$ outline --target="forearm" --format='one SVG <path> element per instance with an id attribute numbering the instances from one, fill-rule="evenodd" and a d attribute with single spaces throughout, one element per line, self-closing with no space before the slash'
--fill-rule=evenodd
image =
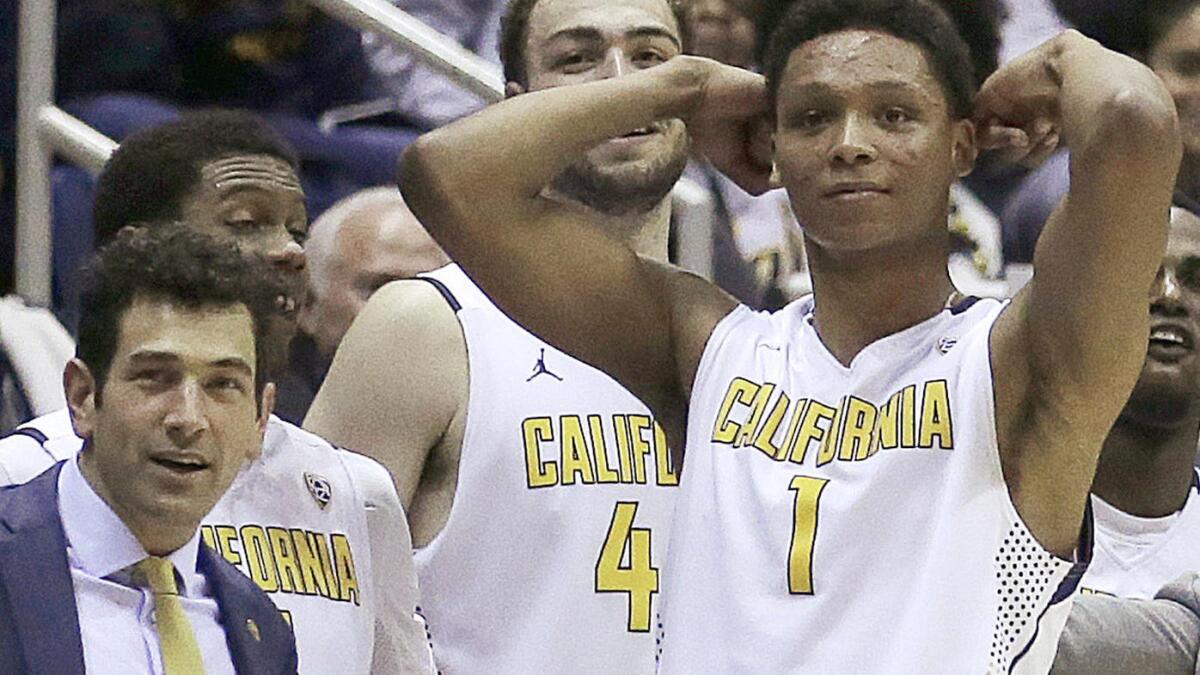
<path id="1" fill-rule="evenodd" d="M 556 176 L 596 144 L 661 120 L 686 116 L 701 99 L 705 72 L 703 62 L 687 57 L 678 57 L 662 65 L 622 77 L 518 95 L 467 118 L 427 134 L 410 146 L 401 160 L 399 182 L 407 197 L 432 187 L 442 200 L 456 200 L 484 211 L 500 208 L 506 201 L 535 199 Z M 438 180 L 452 181 L 454 190 L 436 189 Z"/>
<path id="2" fill-rule="evenodd" d="M 1075 154 L 1086 154 L 1097 148 L 1110 147 L 1115 143 L 1131 146 L 1133 150 L 1160 155 L 1163 150 L 1169 151 L 1169 139 L 1175 128 L 1175 105 L 1165 86 L 1149 68 L 1131 58 L 1103 48 L 1100 44 L 1073 31 L 1067 31 L 1054 40 L 1055 49 L 1047 60 L 1046 67 L 1051 79 L 1059 84 L 1057 107 L 1060 111 L 1062 138 Z M 1150 140 L 1153 144 L 1148 147 L 1137 141 Z"/>

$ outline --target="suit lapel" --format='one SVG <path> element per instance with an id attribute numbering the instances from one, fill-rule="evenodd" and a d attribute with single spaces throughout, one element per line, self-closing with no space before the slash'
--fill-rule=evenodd
<path id="1" fill-rule="evenodd" d="M 238 579 L 231 576 L 242 574 L 231 566 L 218 564 L 217 554 L 206 545 L 199 546 L 198 566 L 208 581 L 214 597 L 220 610 L 220 620 L 224 628 L 226 639 L 234 665 L 239 675 L 261 672 L 257 665 L 262 661 L 262 645 L 257 632 L 257 625 L 246 612 L 243 603 L 239 602 L 235 591 Z"/>
<path id="2" fill-rule="evenodd" d="M 62 463 L 23 486 L 7 491 L 7 499 L 0 499 L 0 582 L 11 606 L 11 620 L 32 673 L 65 674 L 84 673 L 84 664 L 77 610 L 66 551 L 66 542 L 59 515 L 57 495 L 57 482 Z"/>

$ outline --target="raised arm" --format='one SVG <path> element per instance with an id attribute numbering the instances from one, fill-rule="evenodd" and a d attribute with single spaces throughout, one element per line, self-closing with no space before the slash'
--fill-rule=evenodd
<path id="1" fill-rule="evenodd" d="M 1109 50 L 1071 30 L 1001 70 L 985 84 L 976 108 L 984 147 L 1006 147 L 1019 153 L 1046 154 L 1062 139 L 1071 150 L 1071 183 L 1068 195 L 1047 224 L 1035 253 L 1035 278 L 998 320 L 992 338 L 998 432 L 1004 473 L 1017 508 L 1035 536 L 1051 551 L 1066 555 L 1073 549 L 1102 442 L 1136 382 L 1146 351 L 1148 331 L 1148 292 L 1165 248 L 1169 208 L 1181 154 L 1174 104 L 1160 81 L 1143 65 Z"/>
<path id="2" fill-rule="evenodd" d="M 760 76 L 703 59 L 679 56 L 661 65 L 619 77 L 520 95 L 423 137 L 408 148 L 399 165 L 399 183 L 409 206 L 442 246 L 507 313 L 551 343 L 612 375 L 650 406 L 669 433 L 680 423 L 696 364 L 711 328 L 734 304 L 723 293 L 680 272 L 640 259 L 633 250 L 595 223 L 596 215 L 579 205 L 546 196 L 546 188 L 566 168 L 600 143 L 675 117 L 686 119 L 714 160 L 752 189 L 765 189 L 769 171 L 749 159 L 744 129 L 765 111 L 765 90 Z"/>

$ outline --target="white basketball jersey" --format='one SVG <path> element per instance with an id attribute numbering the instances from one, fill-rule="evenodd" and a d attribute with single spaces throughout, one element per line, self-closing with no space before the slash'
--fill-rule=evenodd
<path id="1" fill-rule="evenodd" d="M 201 524 L 202 540 L 257 583 L 268 595 L 294 629 L 301 674 L 367 673 L 371 670 L 376 602 L 363 496 L 356 489 L 341 452 L 318 437 L 272 416 L 269 421 L 262 455 L 239 473 L 231 487 Z M 49 438 L 42 448 L 29 446 L 30 437 L 19 434 L 0 440 L 0 470 L 15 482 L 26 482 L 59 461 L 73 457 L 83 443 L 72 431 L 66 410 L 39 418 L 29 425 Z"/>
<path id="2" fill-rule="evenodd" d="M 988 334 L 1002 306 L 994 301 L 968 302 L 868 346 L 845 368 L 824 348 L 812 324 L 811 295 L 772 315 L 739 307 L 717 325 L 697 370 L 690 410 L 683 485 L 677 505 L 662 610 L 661 673 L 969 674 L 1047 672 L 1082 568 L 1045 553 L 1024 526 L 1011 503 L 1001 471 L 994 427 Z"/>
<path id="3" fill-rule="evenodd" d="M 1194 475 L 1186 503 L 1180 512 L 1163 518 L 1142 518 L 1122 512 L 1096 496 L 1091 496 L 1095 523 L 1095 547 L 1093 559 L 1081 583 L 1082 591 L 1109 594 L 1121 597 L 1151 599 L 1164 586 L 1184 574 L 1200 570 L 1200 476 Z"/>
<path id="4" fill-rule="evenodd" d="M 448 521 L 438 535 L 416 555 L 422 602 L 437 664 L 442 673 L 532 674 L 551 673 L 635 675 L 654 672 L 656 600 L 665 574 L 666 539 L 677 482 L 665 441 L 645 406 L 607 375 L 552 348 L 509 319 L 482 294 L 456 265 L 428 274 L 457 311 L 469 355 L 469 401 L 456 490 Z"/>

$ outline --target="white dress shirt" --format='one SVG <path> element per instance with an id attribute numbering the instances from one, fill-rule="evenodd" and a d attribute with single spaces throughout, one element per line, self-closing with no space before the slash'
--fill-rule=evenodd
<path id="1" fill-rule="evenodd" d="M 154 617 L 154 598 L 149 588 L 135 587 L 131 567 L 149 556 L 139 542 L 109 506 L 96 494 L 81 473 L 76 459 L 66 461 L 58 480 L 60 515 L 68 543 L 68 556 L 79 620 L 86 671 L 90 674 L 162 675 L 164 671 Z M 181 603 L 200 647 L 206 675 L 234 675 L 235 671 L 223 628 L 218 620 L 219 608 L 197 566 L 200 539 L 198 531 L 186 544 L 166 557 L 175 565 Z"/>

